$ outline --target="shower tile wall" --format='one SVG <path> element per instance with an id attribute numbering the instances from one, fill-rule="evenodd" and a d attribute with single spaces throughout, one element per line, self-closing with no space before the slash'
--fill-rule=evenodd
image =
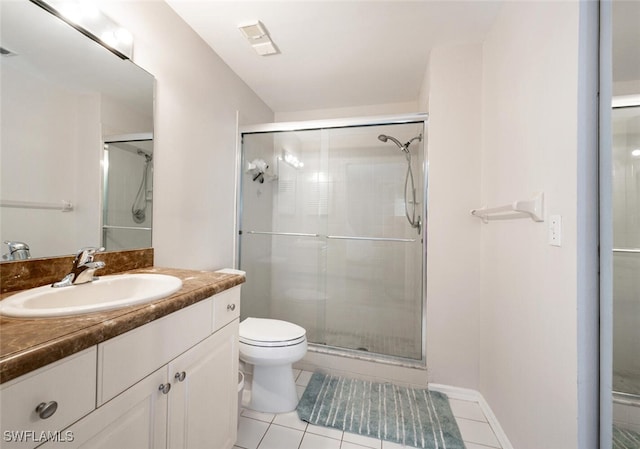
<path id="1" fill-rule="evenodd" d="M 272 161 L 276 180 L 259 185 L 246 177 L 243 183 L 243 230 L 317 234 L 319 236 L 243 235 L 241 265 L 249 272 L 254 271 L 263 286 L 253 285 L 243 295 L 243 316 L 262 316 L 292 321 L 306 328 L 310 342 L 417 359 L 421 357 L 421 327 L 422 323 L 421 240 L 416 231 L 411 229 L 405 218 L 403 191 L 406 168 L 405 156 L 393 145 L 376 140 L 381 129 L 372 128 L 363 130 L 348 129 L 271 134 L 271 144 L 263 134 L 258 138 L 263 144 L 257 145 L 256 135 L 244 136 L 245 161 L 250 161 L 259 154 Z M 414 145 L 413 150 L 419 202 L 422 204 L 421 145 Z M 333 239 L 325 236 L 338 236 L 415 239 L 415 242 L 397 242 Z M 395 128 L 386 132 L 407 140 L 416 135 L 417 125 L 403 125 L 407 129 Z M 304 163 L 303 168 L 295 168 L 277 158 L 284 150 Z M 273 195 L 271 222 L 267 222 L 267 191 Z M 263 213 L 260 218 L 252 205 L 258 202 Z M 260 265 L 260 260 L 271 261 L 268 268 Z M 257 301 L 249 296 L 262 296 Z"/>

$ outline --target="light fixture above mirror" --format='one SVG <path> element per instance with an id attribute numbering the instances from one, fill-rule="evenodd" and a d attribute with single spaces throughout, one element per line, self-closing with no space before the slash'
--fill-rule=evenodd
<path id="1" fill-rule="evenodd" d="M 133 51 L 133 36 L 129 31 L 122 27 L 100 11 L 95 3 L 91 0 L 49 0 L 45 2 L 41 0 L 29 0 L 63 20 L 86 36 L 108 49 L 122 59 L 131 59 Z"/>

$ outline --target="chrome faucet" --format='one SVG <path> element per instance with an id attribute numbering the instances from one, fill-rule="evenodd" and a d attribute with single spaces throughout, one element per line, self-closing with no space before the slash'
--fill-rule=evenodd
<path id="1" fill-rule="evenodd" d="M 99 252 L 103 252 L 105 248 L 87 247 L 79 250 L 74 260 L 72 270 L 61 280 L 52 284 L 52 287 L 63 287 L 91 282 L 98 279 L 98 277 L 94 275 L 95 271 L 104 267 L 105 263 L 101 261 L 94 261 L 93 259 L 95 254 Z"/>
<path id="2" fill-rule="evenodd" d="M 26 243 L 17 241 L 4 241 L 5 244 L 8 245 L 9 252 L 2 256 L 2 260 L 23 260 L 30 259 L 30 251 L 29 247 Z"/>

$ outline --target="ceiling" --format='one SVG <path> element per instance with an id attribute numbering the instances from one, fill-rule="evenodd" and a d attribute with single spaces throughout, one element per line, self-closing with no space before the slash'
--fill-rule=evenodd
<path id="1" fill-rule="evenodd" d="M 430 51 L 437 46 L 482 41 L 497 15 L 501 3 L 497 1 L 456 1 L 452 0 L 430 1 L 375 0 L 265 1 L 167 0 L 169 4 L 255 92 L 275 113 L 417 101 L 425 75 Z M 237 27 L 259 21 L 263 23 L 280 53 L 268 56 L 258 56 Z"/>

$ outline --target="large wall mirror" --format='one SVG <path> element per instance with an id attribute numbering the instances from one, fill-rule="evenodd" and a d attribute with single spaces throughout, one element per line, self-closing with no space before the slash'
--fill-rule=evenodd
<path id="1" fill-rule="evenodd" d="M 613 104 L 611 129 L 612 158 L 613 266 L 613 320 L 612 351 L 613 429 L 612 448 L 617 449 L 640 447 L 640 223 L 640 50 L 640 2 L 621 1 L 615 0 L 612 4 L 613 46 L 612 50 Z"/>
<path id="2" fill-rule="evenodd" d="M 1 107 L 0 176 L 0 243 L 7 241 L 26 242 L 33 258 L 72 254 L 83 246 L 106 246 L 108 250 L 147 247 L 151 245 L 151 221 L 153 145 L 153 77 L 130 61 L 121 59 L 44 9 L 27 0 L 0 1 L 0 70 Z M 2 255 L 8 252 L 7 245 L 3 244 Z"/>

